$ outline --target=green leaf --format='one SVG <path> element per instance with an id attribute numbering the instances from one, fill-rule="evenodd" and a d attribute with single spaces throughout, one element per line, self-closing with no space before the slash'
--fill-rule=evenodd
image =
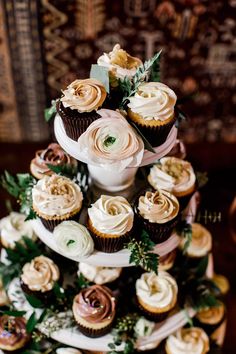
<path id="1" fill-rule="evenodd" d="M 4 314 L 5 315 L 17 317 L 21 317 L 25 315 L 26 313 L 26 311 L 18 311 L 14 310 L 10 310 L 8 311 L 4 311 L 3 315 Z"/>
<path id="2" fill-rule="evenodd" d="M 33 312 L 28 320 L 26 324 L 26 329 L 27 333 L 31 333 L 34 329 L 38 321 L 37 320 L 35 312 Z"/>
<path id="3" fill-rule="evenodd" d="M 53 118 L 54 118 L 57 112 L 56 107 L 56 102 L 58 101 L 54 100 L 53 99 L 52 104 L 50 108 L 46 108 L 44 111 L 44 113 L 45 121 L 48 122 Z"/>
<path id="4" fill-rule="evenodd" d="M 195 175 L 196 173 L 197 185 L 198 189 L 199 189 L 205 186 L 208 182 L 208 176 L 207 172 L 203 172 L 197 171 L 196 171 Z"/>
<path id="5" fill-rule="evenodd" d="M 208 264 L 208 255 L 206 255 L 200 262 L 196 271 L 195 275 L 198 277 L 203 277 L 205 275 Z"/>
<path id="6" fill-rule="evenodd" d="M 44 306 L 41 300 L 38 299 L 38 298 L 31 294 L 32 295 L 26 294 L 25 295 L 25 296 L 30 305 L 34 308 L 43 308 Z"/>
<path id="7" fill-rule="evenodd" d="M 192 240 L 192 225 L 184 220 L 185 221 L 180 222 L 177 227 L 176 230 L 179 235 L 184 238 L 185 238 L 185 243 L 183 249 L 183 254 L 186 254 L 186 252 L 188 248 L 189 247 Z"/>
<path id="8" fill-rule="evenodd" d="M 100 66 L 97 64 L 92 64 L 90 72 L 90 78 L 93 78 L 99 81 L 103 84 L 105 88 L 107 93 L 111 92 L 110 91 L 109 80 L 109 69 L 105 67 L 101 66 Z"/>
<path id="9" fill-rule="evenodd" d="M 47 164 L 47 167 L 55 173 L 69 178 L 72 179 L 76 176 L 78 171 L 77 166 L 71 165 L 70 164 L 58 165 L 56 166 L 51 164 Z"/>
<path id="10" fill-rule="evenodd" d="M 82 289 L 87 287 L 91 284 L 90 283 L 82 274 L 83 273 L 80 273 L 77 280 L 77 285 L 79 289 Z"/>
<path id="11" fill-rule="evenodd" d="M 63 288 L 56 282 L 54 285 L 53 290 L 57 298 L 61 299 L 65 298 L 65 292 Z"/>

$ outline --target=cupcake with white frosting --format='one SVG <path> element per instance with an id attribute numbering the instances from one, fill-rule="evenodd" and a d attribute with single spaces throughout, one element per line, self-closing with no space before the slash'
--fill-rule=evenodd
<path id="1" fill-rule="evenodd" d="M 211 251 L 212 247 L 212 236 L 211 234 L 205 227 L 198 223 L 193 223 L 192 226 L 192 237 L 190 243 L 188 247 L 185 251 L 185 256 L 188 257 L 190 264 L 195 265 L 197 265 L 201 259 L 207 255 Z M 183 237 L 180 242 L 179 247 L 182 251 L 184 249 L 185 243 L 186 241 Z"/>
<path id="2" fill-rule="evenodd" d="M 63 121 L 64 126 L 67 134 L 70 138 L 76 141 L 79 137 L 88 127 L 92 122 L 100 117 L 97 111 L 102 105 L 106 98 L 106 90 L 103 84 L 99 81 L 92 78 L 86 79 L 73 81 L 66 89 L 62 91 L 63 95 L 57 102 L 57 110 Z"/>
<path id="3" fill-rule="evenodd" d="M 33 295 L 37 297 L 43 301 L 48 301 L 52 297 L 53 293 L 53 289 L 55 285 L 60 279 L 60 272 L 58 266 L 49 258 L 42 255 L 37 257 L 36 257 L 30 262 L 25 264 L 22 269 L 21 280 L 21 285 L 22 289 L 26 294 Z"/>
<path id="4" fill-rule="evenodd" d="M 163 189 L 168 191 L 175 195 L 179 200 L 182 209 L 186 206 L 189 200 L 196 189 L 196 177 L 192 165 L 187 161 L 174 157 L 162 157 L 157 164 L 153 165 L 148 176 L 148 181 L 154 189 Z"/>
<path id="5" fill-rule="evenodd" d="M 219 303 L 215 306 L 209 307 L 204 308 L 197 312 L 197 314 L 195 318 L 195 322 L 197 326 L 201 327 L 205 330 L 208 335 L 211 335 L 222 323 L 225 319 L 225 311 L 226 313 L 225 305 L 220 301 L 217 302 Z"/>
<path id="6" fill-rule="evenodd" d="M 112 196 L 102 195 L 88 210 L 88 227 L 90 231 L 94 241 L 96 249 L 104 252 L 111 253 L 116 252 L 123 248 L 124 243 L 129 239 L 131 231 L 133 226 L 134 214 L 131 206 L 127 200 L 123 197 L 117 196 Z"/>
<path id="7" fill-rule="evenodd" d="M 150 237 L 155 243 L 159 243 L 163 242 L 169 238 L 173 229 L 177 223 L 178 219 L 179 208 L 179 204 L 177 198 L 172 194 L 164 190 L 160 190 L 153 192 L 148 190 L 143 193 L 136 200 L 134 206 L 135 213 L 138 225 L 144 229 L 148 233 Z"/>
<path id="8" fill-rule="evenodd" d="M 175 112 L 175 106 L 177 98 L 175 93 L 165 84 L 158 82 L 149 82 L 141 84 L 138 88 L 133 97 L 129 97 L 128 114 L 129 119 L 137 125 L 140 130 L 153 146 L 157 146 L 163 143 L 166 139 L 176 119 Z"/>
<path id="9" fill-rule="evenodd" d="M 169 313 L 175 306 L 177 302 L 178 287 L 175 280 L 168 272 L 164 271 L 159 271 L 158 275 L 152 272 L 147 273 L 143 273 L 141 277 L 136 282 L 136 291 L 137 301 L 139 306 L 141 310 L 147 318 L 155 321 L 159 322 L 163 320 L 167 317 Z"/>
<path id="10" fill-rule="evenodd" d="M 17 212 L 12 212 L 7 216 L 5 217 L 0 220 L 0 236 L 2 247 L 14 249 L 15 245 L 16 242 L 20 242 L 22 240 L 22 236 L 25 236 L 33 240 L 35 240 L 37 236 L 34 232 L 30 221 L 25 221 L 25 215 Z"/>
<path id="11" fill-rule="evenodd" d="M 63 176 L 55 175 L 50 176 L 46 176 L 39 180 L 32 190 L 33 209 L 40 218 L 44 225 L 48 230 L 53 231 L 54 227 L 64 220 L 68 220 L 76 217 L 80 210 L 82 206 L 83 196 L 80 187 L 74 182 L 68 178 Z"/>
<path id="12" fill-rule="evenodd" d="M 87 279 L 91 282 L 92 282 L 98 285 L 102 285 L 108 283 L 110 283 L 118 279 L 122 271 L 122 268 L 118 267 L 107 267 L 95 266 L 86 263 L 80 262 L 79 265 L 78 275 L 81 274 Z"/>
<path id="13" fill-rule="evenodd" d="M 195 327 L 189 328 L 183 328 L 174 333 L 167 338 L 165 348 L 167 354 L 206 354 L 210 350 L 209 343 L 209 339 L 207 335 L 202 328 Z"/>

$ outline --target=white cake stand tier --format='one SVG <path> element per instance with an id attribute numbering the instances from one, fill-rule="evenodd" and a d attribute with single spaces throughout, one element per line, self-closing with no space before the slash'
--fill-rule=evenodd
<path id="1" fill-rule="evenodd" d="M 111 165 L 101 164 L 93 164 L 79 149 L 78 142 L 73 140 L 67 136 L 64 127 L 61 117 L 57 114 L 55 118 L 54 126 L 54 130 L 57 141 L 66 152 L 76 159 L 85 163 L 88 164 L 88 168 L 92 179 L 95 185 L 105 190 L 113 192 L 120 191 L 125 189 L 129 187 L 134 181 L 135 175 L 137 171 L 138 167 L 145 166 L 154 162 L 159 159 L 168 154 L 173 147 L 176 141 L 177 133 L 177 128 L 173 126 L 165 142 L 161 145 L 155 148 L 154 147 L 155 153 L 145 150 L 141 164 L 137 165 L 133 165 L 121 171 L 117 172 L 117 168 L 111 168 Z"/>
<path id="2" fill-rule="evenodd" d="M 112 267 L 128 267 L 134 265 L 129 263 L 130 251 L 126 249 L 120 251 L 115 253 L 106 253 L 100 252 L 95 250 L 93 254 L 87 258 L 82 260 L 78 257 L 73 257 L 67 256 L 61 252 L 58 248 L 52 233 L 47 230 L 39 219 L 31 221 L 35 232 L 44 244 L 46 244 L 49 248 L 63 256 L 77 262 L 83 261 L 84 262 L 95 266 Z M 156 245 L 154 252 L 162 256 L 166 255 L 177 247 L 178 247 L 180 239 L 177 234 L 173 234 L 168 240 L 160 244 Z"/>

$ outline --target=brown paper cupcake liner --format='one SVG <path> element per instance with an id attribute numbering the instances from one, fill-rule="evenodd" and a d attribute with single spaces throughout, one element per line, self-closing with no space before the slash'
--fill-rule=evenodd
<path id="1" fill-rule="evenodd" d="M 172 310 L 172 308 L 164 312 L 159 313 L 155 313 L 151 312 L 146 309 L 139 303 L 138 299 L 136 299 L 138 306 L 141 312 L 144 316 L 146 318 L 149 320 L 156 322 L 161 322 L 165 320 L 168 316 L 169 314 Z"/>
<path id="2" fill-rule="evenodd" d="M 60 100 L 58 101 L 57 102 L 57 111 L 63 121 L 63 123 L 67 136 L 76 141 L 77 141 L 79 137 L 83 134 L 92 122 L 101 117 L 100 116 L 100 115 L 96 113 L 96 111 L 81 113 L 80 113 L 76 110 L 72 110 L 69 108 L 65 108 Z"/>
<path id="3" fill-rule="evenodd" d="M 86 327 L 77 322 L 77 326 L 82 334 L 83 334 L 88 337 L 92 338 L 96 338 L 101 337 L 107 334 L 111 331 L 113 321 L 111 321 L 111 323 L 103 328 L 99 329 L 95 329 Z"/>
<path id="4" fill-rule="evenodd" d="M 155 147 L 162 145 L 166 140 L 168 135 L 176 120 L 176 115 L 171 121 L 165 124 L 157 126 L 152 126 L 142 125 L 141 123 L 135 122 L 135 124 L 140 131 L 154 148 Z M 129 118 L 131 121 L 133 120 Z"/>
<path id="5" fill-rule="evenodd" d="M 192 192 L 187 195 L 179 197 L 177 195 L 176 198 L 177 198 L 179 203 L 180 211 L 183 211 L 187 206 L 190 201 L 190 200 L 195 192 L 196 192 L 196 190 L 195 188 Z"/>
<path id="6" fill-rule="evenodd" d="M 124 248 L 124 244 L 128 242 L 130 238 L 130 233 L 127 233 L 118 237 L 102 237 L 97 235 L 90 229 L 89 229 L 94 242 L 95 248 L 96 250 L 107 253 L 114 253 L 119 251 Z"/>
<path id="7" fill-rule="evenodd" d="M 71 220 L 78 221 L 80 212 L 78 212 L 74 215 L 68 216 L 67 218 L 59 219 L 51 219 L 53 220 L 46 219 L 40 216 L 39 217 L 41 221 L 45 227 L 45 228 L 51 232 L 53 232 L 54 228 L 62 222 Z"/>
<path id="8" fill-rule="evenodd" d="M 44 292 L 44 293 L 40 291 L 33 291 L 21 280 L 20 279 L 20 284 L 22 289 L 24 293 L 30 296 L 33 296 L 41 301 L 44 305 L 48 305 L 52 302 L 54 297 L 54 293 L 53 290 L 47 291 L 49 292 Z"/>

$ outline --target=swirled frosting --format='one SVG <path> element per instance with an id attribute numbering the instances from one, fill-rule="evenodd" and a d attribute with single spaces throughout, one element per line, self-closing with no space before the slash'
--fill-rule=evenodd
<path id="1" fill-rule="evenodd" d="M 89 78 L 90 79 L 78 80 L 74 81 L 68 86 L 66 90 L 62 91 L 64 96 L 60 99 L 66 109 L 68 107 L 73 110 L 76 110 L 81 113 L 88 112 L 92 112 L 90 111 L 96 110 L 101 107 L 106 97 L 106 92 L 105 88 L 101 82 L 95 79 Z"/>
<path id="2" fill-rule="evenodd" d="M 208 307 L 210 308 L 205 308 L 199 311 L 198 312 L 196 316 L 197 319 L 202 323 L 212 325 L 217 324 L 223 319 L 225 312 L 225 308 L 223 303 L 221 302 L 219 302 L 218 306 Z"/>
<path id="3" fill-rule="evenodd" d="M 114 235 L 123 235 L 132 229 L 133 225 L 134 213 L 128 201 L 123 197 L 102 195 L 88 210 L 88 214 L 91 222 L 94 228 L 96 228 L 99 232 Z"/>
<path id="4" fill-rule="evenodd" d="M 109 70 L 110 74 L 118 79 L 123 79 L 126 77 L 124 76 L 130 77 L 134 76 L 138 67 L 142 64 L 142 62 L 139 58 L 135 57 L 133 57 L 126 52 L 125 50 L 121 49 L 119 44 L 116 44 L 111 52 L 107 53 L 105 53 L 101 56 L 98 58 L 97 63 L 99 66 L 107 67 Z"/>
<path id="5" fill-rule="evenodd" d="M 5 217 L 0 220 L 0 236 L 2 245 L 7 248 L 12 248 L 12 250 L 15 246 L 15 242 L 19 242 L 22 238 L 22 236 L 27 236 L 27 237 L 32 239 L 36 239 L 36 236 L 34 232 L 30 221 L 25 221 L 25 215 L 17 212 L 12 212 L 7 216 Z"/>
<path id="6" fill-rule="evenodd" d="M 15 317 L 6 315 L 2 315 L 1 317 L 0 315 L 0 349 L 12 351 L 15 350 L 22 348 L 28 340 L 29 336 L 26 331 L 26 322 L 24 318 L 22 317 Z"/>
<path id="7" fill-rule="evenodd" d="M 100 285 L 111 282 L 115 280 L 120 276 L 122 269 L 123 268 L 117 267 L 105 267 L 95 266 L 86 263 L 80 262 L 79 265 L 79 269 L 78 274 L 82 273 L 81 274 L 90 281 L 95 283 L 96 284 Z"/>
<path id="8" fill-rule="evenodd" d="M 209 231 L 204 227 L 200 224 L 196 223 L 192 223 L 192 238 L 190 243 L 186 251 L 186 254 L 191 257 L 202 257 L 206 255 L 212 248 L 212 237 Z M 185 240 L 183 239 L 182 238 L 179 245 L 182 250 L 184 248 Z"/>
<path id="9" fill-rule="evenodd" d="M 56 349 L 56 354 L 81 354 L 83 353 L 79 350 L 74 348 L 68 347 L 64 347 Z"/>
<path id="10" fill-rule="evenodd" d="M 43 214 L 47 216 L 59 216 L 69 214 L 72 212 L 78 211 L 81 209 L 83 197 L 80 187 L 74 182 L 68 178 L 63 176 L 55 175 L 50 176 L 46 176 L 39 180 L 32 190 L 33 208 L 42 215 Z"/>
<path id="11" fill-rule="evenodd" d="M 23 266 L 22 271 L 21 278 L 24 284 L 26 284 L 30 290 L 35 291 L 47 292 L 53 289 L 55 282 L 59 281 L 60 274 L 59 269 L 53 261 L 47 257 L 43 256 L 39 256 L 35 258 L 29 263 L 27 263 Z"/>
<path id="12" fill-rule="evenodd" d="M 74 299 L 73 306 L 73 312 L 76 318 L 78 316 L 91 323 L 100 323 L 114 318 L 115 314 L 116 303 L 111 290 L 104 286 L 96 285 L 92 286 L 82 290 Z"/>
<path id="13" fill-rule="evenodd" d="M 190 163 L 181 159 L 174 157 L 165 157 L 161 159 L 159 163 L 154 165 L 151 169 L 148 178 L 149 183 L 156 189 L 164 189 L 172 193 L 176 196 L 178 196 L 182 193 L 188 190 L 194 190 L 196 179 L 194 171 Z"/>
<path id="14" fill-rule="evenodd" d="M 137 134 L 135 130 L 131 127 L 123 116 L 118 111 L 103 109 L 98 111 L 98 112 L 101 117 L 92 123 L 83 134 L 79 137 L 77 146 L 79 151 L 88 159 L 89 163 L 98 164 L 102 167 L 107 168 L 116 169 L 120 171 L 129 166 L 131 167 L 138 166 L 141 162 L 144 151 L 144 145 L 142 139 Z"/>
<path id="15" fill-rule="evenodd" d="M 94 250 L 94 243 L 92 238 L 89 232 L 86 227 L 74 221 L 64 221 L 57 226 L 56 226 L 53 232 L 53 235 L 58 249 L 63 255 L 73 257 L 77 257 L 81 259 L 87 258 Z"/>
<path id="16" fill-rule="evenodd" d="M 170 193 L 164 190 L 153 192 L 147 191 L 144 196 L 139 197 L 139 201 L 138 208 L 141 216 L 145 219 L 152 223 L 156 223 L 161 224 L 166 223 L 176 217 L 178 213 L 179 209 L 179 205 L 178 201 L 176 197 Z"/>
<path id="17" fill-rule="evenodd" d="M 178 290 L 177 284 L 174 278 L 168 273 L 164 271 L 159 271 L 158 276 L 154 273 L 143 273 L 140 278 L 136 281 L 136 292 L 137 296 L 140 300 L 146 304 L 155 308 L 163 308 L 167 307 L 172 306 L 176 303 L 177 294 Z"/>
<path id="18" fill-rule="evenodd" d="M 168 354 L 206 354 L 209 350 L 209 339 L 206 333 L 200 328 L 194 327 L 189 328 L 183 328 L 168 337 L 166 343 L 166 350 Z"/>
<path id="19" fill-rule="evenodd" d="M 166 85 L 162 83 L 158 82 L 147 82 L 149 83 L 144 83 L 138 87 L 138 89 L 134 96 L 129 98 L 130 103 L 128 105 L 132 112 L 139 114 L 143 119 L 148 120 L 154 120 L 165 121 L 171 119 L 174 115 L 174 109 L 176 102 L 177 98 L 175 92 Z"/>
<path id="20" fill-rule="evenodd" d="M 48 175 L 49 176 L 55 173 L 48 167 L 49 164 L 55 166 L 59 166 L 68 165 L 77 166 L 77 161 L 65 152 L 64 151 L 57 143 L 52 143 L 45 149 L 36 151 L 35 156 L 35 158 L 31 161 L 30 168 L 30 169 L 32 173 L 36 178 L 40 178 L 41 179 L 44 175 Z"/>

